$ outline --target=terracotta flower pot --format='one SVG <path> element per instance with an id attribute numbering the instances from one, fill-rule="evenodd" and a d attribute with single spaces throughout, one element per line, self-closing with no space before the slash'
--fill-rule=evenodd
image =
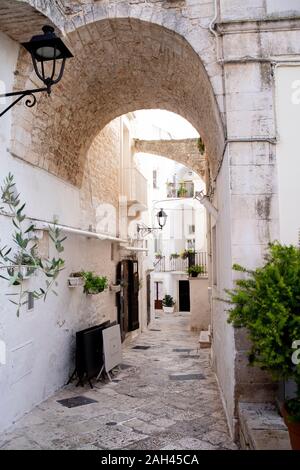
<path id="1" fill-rule="evenodd" d="M 285 407 L 286 406 L 282 406 L 281 412 L 285 423 L 288 429 L 291 445 L 293 450 L 300 450 L 300 423 L 299 421 L 295 422 L 291 421 L 288 413 Z"/>

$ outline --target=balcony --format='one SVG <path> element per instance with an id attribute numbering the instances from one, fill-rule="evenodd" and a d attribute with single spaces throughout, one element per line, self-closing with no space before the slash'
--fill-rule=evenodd
<path id="1" fill-rule="evenodd" d="M 179 183 L 167 183 L 167 198 L 193 198 L 194 196 L 194 183 L 191 181 L 185 181 L 187 182 Z"/>
<path id="2" fill-rule="evenodd" d="M 134 204 L 140 206 L 138 210 L 142 211 L 147 209 L 148 196 L 147 191 L 148 186 L 147 179 L 140 173 L 138 169 L 134 168 L 124 168 L 122 174 L 123 172 L 123 192 L 127 199 L 129 207 Z"/>
<path id="3" fill-rule="evenodd" d="M 203 251 L 197 251 L 189 256 L 183 259 L 180 255 L 176 258 L 167 256 L 161 256 L 161 258 L 156 259 L 154 265 L 154 271 L 157 272 L 186 272 L 189 266 L 194 265 L 200 265 L 204 267 L 204 272 L 200 276 L 207 277 L 207 253 Z"/>

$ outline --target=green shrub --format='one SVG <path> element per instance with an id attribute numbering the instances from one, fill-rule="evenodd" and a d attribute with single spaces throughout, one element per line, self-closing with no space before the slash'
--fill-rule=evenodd
<path id="1" fill-rule="evenodd" d="M 85 281 L 84 286 L 84 293 L 89 294 L 98 294 L 104 291 L 108 286 L 108 282 L 107 277 L 103 277 L 95 275 L 91 272 L 83 272 L 82 275 Z"/>
<path id="2" fill-rule="evenodd" d="M 170 295 L 165 295 L 162 301 L 163 306 L 166 307 L 173 307 L 175 304 L 175 302 L 172 296 Z"/>
<path id="3" fill-rule="evenodd" d="M 187 270 L 187 273 L 191 276 L 195 276 L 195 277 L 199 275 L 199 274 L 203 274 L 205 271 L 204 267 L 201 265 L 192 265 L 194 266 L 190 266 Z"/>
<path id="4" fill-rule="evenodd" d="M 233 269 L 245 274 L 244 279 L 237 279 L 235 289 L 225 291 L 229 296 L 229 302 L 232 306 L 229 312 L 228 322 L 232 323 L 234 327 L 246 327 L 253 345 L 249 354 L 249 360 L 251 364 L 257 365 L 271 373 L 275 379 L 285 380 L 294 379 L 297 385 L 297 398 L 286 402 L 287 409 L 295 419 L 300 420 L 300 364 L 294 364 L 292 360 L 293 349 L 292 344 L 295 340 L 300 340 L 300 253 L 299 249 L 293 246 L 283 246 L 278 243 L 274 243 L 269 245 L 269 251 L 265 258 L 266 262 L 264 266 L 252 271 L 247 270 L 239 265 L 234 265 Z"/>

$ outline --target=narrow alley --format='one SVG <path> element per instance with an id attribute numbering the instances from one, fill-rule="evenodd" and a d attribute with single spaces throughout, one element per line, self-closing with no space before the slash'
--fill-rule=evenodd
<path id="1" fill-rule="evenodd" d="M 152 324 L 149 330 L 139 336 L 124 348 L 122 370 L 115 372 L 113 381 L 109 383 L 97 382 L 92 390 L 89 386 L 75 388 L 75 383 L 65 387 L 26 415 L 5 433 L 0 436 L 0 449 L 147 449 L 173 450 L 190 449 L 237 449 L 230 438 L 216 380 L 209 364 L 210 349 L 197 350 L 198 334 L 189 332 L 189 313 L 169 314 L 162 313 Z M 73 399 L 78 396 L 93 400 L 83 400 L 80 406 L 66 407 L 57 401 L 65 399 Z"/>

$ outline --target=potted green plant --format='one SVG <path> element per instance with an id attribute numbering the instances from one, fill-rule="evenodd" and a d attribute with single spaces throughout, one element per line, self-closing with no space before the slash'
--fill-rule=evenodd
<path id="1" fill-rule="evenodd" d="M 155 259 L 160 260 L 164 257 L 163 256 L 161 253 L 155 253 Z"/>
<path id="2" fill-rule="evenodd" d="M 75 272 L 71 273 L 68 279 L 69 288 L 70 287 L 76 287 L 81 286 L 84 284 L 83 271 L 78 271 L 80 272 Z"/>
<path id="3" fill-rule="evenodd" d="M 165 295 L 162 301 L 163 307 L 163 311 L 166 313 L 173 313 L 174 311 L 175 302 L 172 296 L 170 295 Z"/>
<path id="4" fill-rule="evenodd" d="M 34 258 L 23 252 L 16 253 L 13 260 L 14 264 L 8 268 L 8 273 L 11 277 L 15 275 L 15 273 L 19 273 L 19 275 L 22 279 L 23 280 L 28 279 L 30 278 L 33 273 L 34 275 L 35 269 L 39 266 L 35 265 L 35 258 Z M 33 255 L 36 256 L 36 254 Z"/>
<path id="5" fill-rule="evenodd" d="M 190 277 L 198 277 L 199 274 L 203 274 L 204 272 L 204 267 L 201 265 L 192 265 L 194 266 L 190 266 L 187 270 L 187 274 L 188 273 Z"/>
<path id="6" fill-rule="evenodd" d="M 177 253 L 171 253 L 170 256 L 170 260 L 177 259 L 181 256 Z"/>
<path id="7" fill-rule="evenodd" d="M 88 294 L 89 295 L 95 295 L 100 293 L 104 291 L 108 286 L 108 282 L 107 277 L 103 276 L 98 276 L 91 272 L 85 272 L 83 273 L 84 285 L 84 293 Z"/>
<path id="8" fill-rule="evenodd" d="M 249 355 L 250 364 L 259 366 L 270 373 L 277 380 L 294 380 L 297 386 L 297 392 L 295 398 L 287 400 L 282 405 L 282 414 L 289 431 L 292 448 L 300 451 L 300 361 L 295 359 L 295 344 L 299 344 L 300 336 L 300 250 L 293 246 L 284 246 L 277 243 L 272 243 L 265 258 L 266 262 L 263 266 L 254 270 L 248 270 L 238 265 L 232 266 L 235 270 L 244 273 L 244 278 L 237 280 L 234 288 L 226 291 L 229 296 L 228 302 L 231 306 L 228 320 L 235 328 L 247 327 L 252 345 Z"/>
<path id="9" fill-rule="evenodd" d="M 177 192 L 177 196 L 180 197 L 186 197 L 187 192 L 188 192 L 184 185 L 184 183 L 180 183 L 180 186 Z"/>

